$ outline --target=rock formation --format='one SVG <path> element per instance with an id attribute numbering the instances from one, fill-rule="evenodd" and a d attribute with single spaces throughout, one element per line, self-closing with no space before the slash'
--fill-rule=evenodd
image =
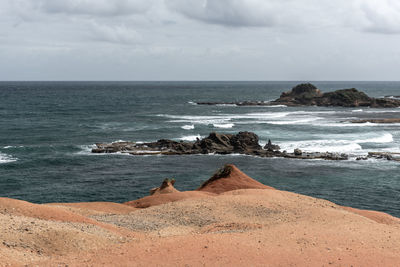
<path id="1" fill-rule="evenodd" d="M 332 92 L 323 93 L 315 86 L 309 83 L 303 83 L 305 84 L 300 84 L 294 87 L 291 91 L 282 93 L 280 98 L 270 102 L 260 101 L 228 102 L 230 103 L 204 102 L 196 103 L 202 105 L 231 104 L 235 104 L 239 106 L 263 105 L 267 106 L 274 105 L 299 106 L 331 106 L 354 107 L 359 107 L 361 106 L 377 108 L 387 108 L 400 107 L 400 100 L 392 98 L 373 98 L 354 88 L 348 89 L 343 89 Z"/>
<path id="2" fill-rule="evenodd" d="M 264 150 L 265 149 L 269 151 L 278 151 L 280 150 L 280 146 L 278 145 L 276 145 L 272 144 L 271 140 L 269 139 L 267 144 L 264 146 Z"/>
<path id="3" fill-rule="evenodd" d="M 348 155 L 328 152 L 324 153 L 314 152 L 316 153 L 291 153 L 281 152 L 279 146 L 273 144 L 270 140 L 267 145 L 262 148 L 259 143 L 259 138 L 255 133 L 249 132 L 240 132 L 237 134 L 224 134 L 212 132 L 208 137 L 192 142 L 177 141 L 162 139 L 155 142 L 144 143 L 124 142 L 118 142 L 107 144 L 98 143 L 95 148 L 92 149 L 92 153 L 128 153 L 134 155 L 177 155 L 200 154 L 240 154 L 264 157 L 278 157 L 306 159 L 348 160 Z"/>

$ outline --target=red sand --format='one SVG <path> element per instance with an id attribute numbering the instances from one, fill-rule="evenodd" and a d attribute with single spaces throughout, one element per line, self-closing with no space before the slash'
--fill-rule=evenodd
<path id="1" fill-rule="evenodd" d="M 40 205 L 0 197 L 0 266 L 183 266 L 319 266 L 400 266 L 400 220 L 385 213 L 342 207 L 328 201 L 283 191 L 270 189 L 247 176 L 232 165 L 231 171 L 227 177 L 211 181 L 199 191 L 179 192 L 169 188 L 161 193 L 123 204 L 102 202 L 90 203 L 59 203 Z"/>

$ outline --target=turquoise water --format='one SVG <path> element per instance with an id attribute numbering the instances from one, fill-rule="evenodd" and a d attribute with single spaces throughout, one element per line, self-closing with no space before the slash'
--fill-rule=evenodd
<path id="1" fill-rule="evenodd" d="M 0 82 L 0 195 L 40 203 L 49 202 L 108 201 L 123 202 L 147 195 L 150 188 L 158 186 L 165 177 L 173 177 L 177 179 L 176 187 L 181 190 L 194 189 L 211 176 L 214 171 L 226 163 L 233 163 L 252 177 L 277 188 L 327 199 L 343 205 L 383 211 L 400 217 L 400 163 L 380 160 L 334 162 L 317 160 L 310 161 L 230 155 L 153 156 L 101 155 L 90 154 L 90 150 L 95 142 L 130 141 L 153 141 L 163 138 L 179 140 L 190 140 L 208 135 L 212 131 L 235 133 L 246 130 L 258 133 L 262 144 L 270 139 L 288 151 L 297 147 L 311 151 L 338 151 L 352 154 L 354 158 L 358 155 L 364 155 L 369 151 L 385 151 L 400 152 L 400 124 L 349 124 L 344 121 L 360 118 L 400 118 L 400 109 L 339 108 L 305 107 L 266 107 L 198 106 L 193 103 L 199 101 L 273 100 L 299 82 Z M 323 91 L 353 87 L 364 91 L 371 96 L 400 95 L 400 82 L 314 82 Z"/>

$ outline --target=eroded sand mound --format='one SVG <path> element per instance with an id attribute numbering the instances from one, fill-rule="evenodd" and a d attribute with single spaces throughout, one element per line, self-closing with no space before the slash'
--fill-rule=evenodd
<path id="1" fill-rule="evenodd" d="M 339 206 L 331 202 L 284 191 L 271 190 L 244 174 L 232 164 L 228 176 L 225 168 L 201 187 L 210 191 L 198 191 L 180 192 L 173 188 L 173 183 L 165 183 L 152 195 L 142 199 L 142 205 L 149 207 L 137 209 L 127 205 L 106 202 L 40 205 L 14 200 L 0 199 L 0 266 L 36 265 L 41 266 L 195 266 L 344 266 L 398 266 L 400 261 L 400 219 L 380 212 L 358 210 Z"/>
<path id="2" fill-rule="evenodd" d="M 181 192 L 174 188 L 175 180 L 165 179 L 160 187 L 150 190 L 151 195 L 140 199 L 124 203 L 125 204 L 137 208 L 147 208 L 152 206 L 164 204 L 181 200 L 188 199 L 208 197 L 225 192 L 240 189 L 273 189 L 273 188 L 265 185 L 251 178 L 238 169 L 235 165 L 228 164 L 219 170 L 198 189 L 194 191 L 189 191 Z"/>
<path id="3" fill-rule="evenodd" d="M 241 189 L 275 189 L 265 185 L 251 178 L 241 171 L 235 166 L 231 164 L 228 164 L 219 170 L 197 190 L 202 191 L 218 194 L 229 191 Z"/>

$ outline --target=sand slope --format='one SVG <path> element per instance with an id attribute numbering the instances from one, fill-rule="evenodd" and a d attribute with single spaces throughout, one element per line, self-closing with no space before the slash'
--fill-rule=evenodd
<path id="1" fill-rule="evenodd" d="M 25 265 L 54 266 L 225 266 L 384 266 L 400 266 L 400 219 L 380 212 L 366 211 L 340 206 L 328 201 L 264 187 L 231 165 L 229 173 L 222 178 L 213 178 L 202 186 L 211 185 L 212 191 L 200 191 L 180 192 L 170 189 L 145 198 L 148 208 L 139 208 L 121 204 L 104 202 L 90 203 L 63 203 L 39 205 L 17 200 L 0 198 L 0 266 L 21 266 Z M 176 194 L 184 196 L 178 200 Z M 238 189 L 242 185 L 245 189 Z"/>

